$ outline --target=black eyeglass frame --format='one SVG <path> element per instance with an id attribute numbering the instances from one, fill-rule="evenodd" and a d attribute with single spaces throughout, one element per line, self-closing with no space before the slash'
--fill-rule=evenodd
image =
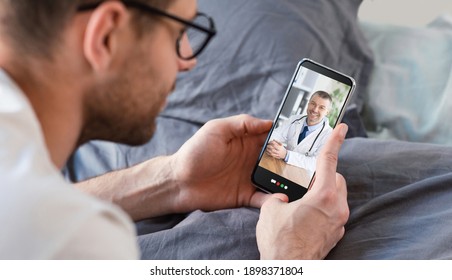
<path id="1" fill-rule="evenodd" d="M 207 34 L 205 41 L 196 52 L 192 53 L 192 55 L 188 57 L 183 57 L 180 51 L 180 42 L 185 31 L 184 29 L 179 36 L 176 42 L 176 51 L 180 59 L 190 60 L 198 56 L 205 48 L 209 42 L 216 33 L 216 29 L 215 24 L 212 18 L 204 13 L 198 12 L 195 16 L 203 16 L 208 19 L 210 27 L 208 28 L 205 27 L 184 19 L 174 15 L 170 14 L 158 9 L 140 2 L 132 1 L 123 1 L 117 0 L 125 5 L 125 6 L 138 9 L 151 14 L 154 14 L 169 18 L 185 25 L 192 27 L 201 31 Z M 77 8 L 77 11 L 80 12 L 91 10 L 96 8 L 106 2 L 105 1 L 101 2 L 82 5 Z"/>

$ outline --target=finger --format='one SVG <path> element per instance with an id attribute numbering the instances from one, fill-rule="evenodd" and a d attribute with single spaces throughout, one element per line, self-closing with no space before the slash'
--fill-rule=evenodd
<path id="1" fill-rule="evenodd" d="M 231 122 L 231 126 L 230 126 L 232 134 L 237 137 L 242 137 L 243 135 L 250 134 L 254 135 L 259 134 L 266 133 L 270 130 L 272 125 L 272 121 L 255 118 L 251 116 L 242 114 L 242 115 L 235 116 L 228 118 Z"/>
<path id="2" fill-rule="evenodd" d="M 272 200 L 274 199 L 280 202 L 288 203 L 289 200 L 287 195 L 280 193 L 270 194 L 264 193 L 260 191 L 256 191 L 256 192 L 251 198 L 250 203 L 250 207 L 261 208 L 263 204 L 267 202 L 268 200 Z"/>
<path id="3" fill-rule="evenodd" d="M 270 152 L 268 153 L 274 153 L 275 152 L 275 148 L 271 146 L 266 149 Z"/>
<path id="4" fill-rule="evenodd" d="M 272 151 L 271 150 L 270 155 L 273 157 L 277 157 L 278 154 L 276 152 Z"/>
<path id="5" fill-rule="evenodd" d="M 266 133 L 252 135 L 248 134 L 247 136 L 247 140 L 256 143 L 252 145 L 256 147 L 260 150 L 258 151 L 260 151 L 264 145 L 267 139 L 268 133 L 269 132 L 264 132 Z M 266 149 L 267 151 L 268 146 L 267 144 Z"/>
<path id="6" fill-rule="evenodd" d="M 277 145 L 281 146 L 284 145 L 280 142 L 276 140 L 273 140 Z"/>
<path id="7" fill-rule="evenodd" d="M 260 208 L 263 204 L 271 195 L 271 194 L 264 193 L 260 191 L 256 191 L 252 196 L 250 200 L 249 206 L 256 208 Z"/>
<path id="8" fill-rule="evenodd" d="M 333 131 L 329 138 L 327 142 L 323 147 L 321 152 L 317 160 L 316 169 L 316 183 L 321 186 L 331 185 L 329 184 L 324 184 L 324 182 L 335 182 L 336 171 L 337 167 L 338 155 L 348 129 L 348 126 L 344 124 L 339 124 Z"/>

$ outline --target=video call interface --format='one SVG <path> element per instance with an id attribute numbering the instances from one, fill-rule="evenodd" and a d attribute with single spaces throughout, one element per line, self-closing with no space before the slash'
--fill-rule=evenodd
<path id="1" fill-rule="evenodd" d="M 273 130 L 260 161 L 259 166 L 287 180 L 282 180 L 278 177 L 269 177 L 271 184 L 287 190 L 293 183 L 308 188 L 315 171 L 317 157 L 333 129 L 350 92 L 352 87 L 304 67 L 300 67 L 293 81 L 280 112 Z"/>

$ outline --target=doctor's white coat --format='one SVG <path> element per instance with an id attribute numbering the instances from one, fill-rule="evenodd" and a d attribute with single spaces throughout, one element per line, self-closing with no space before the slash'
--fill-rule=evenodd
<path id="1" fill-rule="evenodd" d="M 275 140 L 285 145 L 289 155 L 287 163 L 299 167 L 303 168 L 313 173 L 315 170 L 317 157 L 332 131 L 327 118 L 326 117 L 322 120 L 323 124 L 322 126 L 308 135 L 305 139 L 298 144 L 298 138 L 302 128 L 306 120 L 306 116 L 296 115 L 291 117 L 290 117 L 286 124 L 279 127 L 274 130 L 271 137 L 271 140 Z"/>

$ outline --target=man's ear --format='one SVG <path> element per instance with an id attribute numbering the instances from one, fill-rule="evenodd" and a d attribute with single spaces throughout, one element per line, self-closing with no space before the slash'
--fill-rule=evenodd
<path id="1" fill-rule="evenodd" d="M 128 21 L 129 15 L 125 6 L 118 1 L 106 1 L 95 9 L 89 18 L 84 35 L 83 48 L 84 55 L 91 66 L 95 71 L 100 71 L 109 67 L 121 42 L 118 31 L 126 25 Z"/>

